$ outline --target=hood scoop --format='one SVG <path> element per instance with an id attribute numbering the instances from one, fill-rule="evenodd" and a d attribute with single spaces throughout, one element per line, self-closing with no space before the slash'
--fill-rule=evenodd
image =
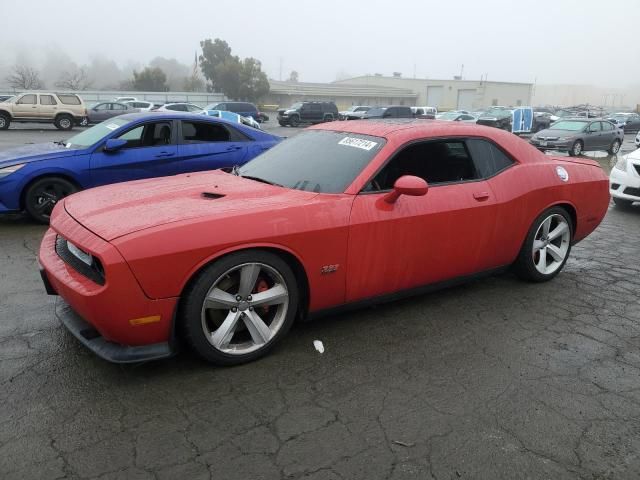
<path id="1" fill-rule="evenodd" d="M 201 197 L 207 199 L 217 199 L 222 198 L 226 195 L 210 192 L 202 192 Z"/>

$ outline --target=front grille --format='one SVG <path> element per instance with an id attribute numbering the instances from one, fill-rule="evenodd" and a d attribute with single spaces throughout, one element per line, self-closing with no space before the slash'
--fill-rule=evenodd
<path id="1" fill-rule="evenodd" d="M 629 195 L 636 196 L 640 197 L 640 188 L 639 188 L 628 187 L 624 189 L 623 193 Z"/>
<path id="2" fill-rule="evenodd" d="M 59 257 L 68 265 L 82 275 L 100 285 L 105 285 L 105 279 L 103 269 L 98 259 L 94 258 L 93 264 L 90 266 L 85 263 L 75 256 L 69 249 L 67 244 L 67 240 L 60 236 L 57 236 L 56 240 L 55 249 Z"/>
<path id="3" fill-rule="evenodd" d="M 633 164 L 634 167 L 638 174 L 640 174 L 640 165 L 636 164 Z"/>

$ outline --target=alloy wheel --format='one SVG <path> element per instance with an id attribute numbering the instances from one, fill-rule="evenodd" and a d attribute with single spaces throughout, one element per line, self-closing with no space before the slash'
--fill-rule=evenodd
<path id="1" fill-rule="evenodd" d="M 567 221 L 562 215 L 556 214 L 552 214 L 543 220 L 537 230 L 534 238 L 532 252 L 534 264 L 537 271 L 545 275 L 551 274 L 562 267 L 567 255 L 570 244 L 571 229 Z"/>
<path id="2" fill-rule="evenodd" d="M 238 265 L 225 272 L 216 280 L 208 291 L 203 303 L 201 313 L 201 325 L 205 336 L 212 346 L 223 353 L 234 355 L 245 355 L 266 346 L 280 330 L 285 322 L 289 303 L 289 291 L 281 274 L 271 266 L 257 262 Z"/>
<path id="3" fill-rule="evenodd" d="M 43 217 L 49 217 L 54 207 L 60 200 L 74 192 L 61 183 L 53 181 L 53 182 L 41 185 L 40 187 L 35 190 L 33 197 L 33 210 Z"/>

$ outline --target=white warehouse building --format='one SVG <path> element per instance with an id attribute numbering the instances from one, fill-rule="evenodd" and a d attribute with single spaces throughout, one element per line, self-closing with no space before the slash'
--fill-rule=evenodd
<path id="1" fill-rule="evenodd" d="M 533 84 L 503 82 L 480 80 L 445 80 L 406 78 L 395 76 L 368 75 L 333 82 L 336 84 L 384 87 L 409 90 L 417 94 L 416 105 L 436 107 L 440 110 L 448 110 L 461 109 L 473 111 L 496 105 L 511 106 L 527 106 L 531 104 L 533 89 Z"/>

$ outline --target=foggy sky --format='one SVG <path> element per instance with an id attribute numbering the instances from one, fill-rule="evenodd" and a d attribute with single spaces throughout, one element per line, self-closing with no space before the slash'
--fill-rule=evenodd
<path id="1" fill-rule="evenodd" d="M 18 57 L 27 58 L 37 66 L 42 66 L 53 52 L 60 49 L 80 65 L 97 56 L 113 59 L 123 68 L 145 65 L 157 55 L 191 64 L 201 39 L 218 37 L 227 41 L 236 55 L 260 59 L 269 78 L 279 79 L 281 62 L 283 80 L 292 69 L 298 71 L 300 81 L 326 82 L 335 80 L 337 75 L 350 76 L 398 71 L 409 77 L 432 78 L 450 78 L 459 73 L 464 63 L 463 78 L 476 79 L 488 73 L 488 80 L 501 81 L 585 84 L 620 87 L 638 83 L 640 76 L 640 45 L 634 24 L 640 17 L 640 0 L 530 0 L 525 2 L 520 0 L 320 0 L 316 1 L 246 0 L 55 0 L 2 0 L 3 48 L 0 52 L 0 70 L 13 65 Z"/>

